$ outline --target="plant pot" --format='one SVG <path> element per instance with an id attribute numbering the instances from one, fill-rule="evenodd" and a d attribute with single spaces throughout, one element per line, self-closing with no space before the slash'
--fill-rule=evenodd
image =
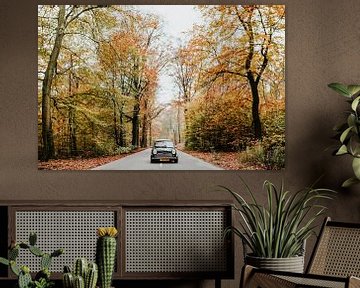
<path id="1" fill-rule="evenodd" d="M 269 258 L 257 257 L 249 255 L 246 255 L 245 260 L 245 264 L 253 266 L 259 268 L 272 270 L 277 271 L 295 272 L 299 273 L 303 273 L 304 271 L 304 256 L 298 256 L 286 258 Z"/>

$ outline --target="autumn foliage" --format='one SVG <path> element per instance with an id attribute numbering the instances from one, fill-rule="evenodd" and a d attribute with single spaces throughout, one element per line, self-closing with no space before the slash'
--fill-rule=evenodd
<path id="1" fill-rule="evenodd" d="M 45 161 L 58 158 L 84 158 L 124 154 L 140 147 L 149 147 L 155 137 L 172 138 L 175 143 L 183 143 L 188 151 L 216 153 L 232 153 L 231 159 L 264 169 L 280 169 L 284 167 L 285 149 L 285 13 L 284 5 L 211 5 L 193 6 L 201 13 L 202 21 L 187 32 L 186 40 L 179 43 L 171 42 L 164 33 L 159 15 L 141 12 L 135 6 L 95 5 L 39 5 L 38 10 L 38 141 L 39 159 Z M 158 98 L 160 80 L 163 74 L 171 75 L 175 87 L 171 103 L 161 103 Z"/>
<path id="2" fill-rule="evenodd" d="M 145 147 L 149 144 L 148 132 L 151 128 L 151 120 L 164 108 L 156 102 L 155 95 L 159 73 L 166 63 L 167 59 L 164 55 L 167 43 L 160 45 L 161 27 L 158 19 L 152 15 L 142 15 L 129 7 L 122 6 L 70 5 L 43 5 L 38 8 L 39 23 L 39 128 L 39 158 L 43 160 L 62 157 L 108 155 L 117 154 L 123 150 L 134 149 L 140 146 Z"/>
<path id="3" fill-rule="evenodd" d="M 239 161 L 262 166 L 266 169 L 280 169 L 284 167 L 285 157 L 285 51 L 284 43 L 285 31 L 285 15 L 284 6 L 279 5 L 271 6 L 257 5 L 247 6 L 221 5 L 219 6 L 203 6 L 199 8 L 202 12 L 205 24 L 195 27 L 190 39 L 186 46 L 181 47 L 176 54 L 174 69 L 179 91 L 185 114 L 185 135 L 186 147 L 191 150 L 206 151 L 239 151 Z"/>

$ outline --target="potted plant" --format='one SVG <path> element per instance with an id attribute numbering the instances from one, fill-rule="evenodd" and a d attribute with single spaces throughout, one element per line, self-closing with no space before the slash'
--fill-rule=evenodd
<path id="1" fill-rule="evenodd" d="M 239 227 L 229 227 L 226 232 L 232 232 L 241 238 L 244 246 L 244 252 L 250 249 L 250 253 L 244 253 L 245 263 L 253 266 L 272 270 L 296 272 L 303 273 L 304 263 L 304 248 L 305 242 L 314 231 L 316 219 L 323 214 L 326 208 L 318 204 L 318 200 L 325 199 L 331 199 L 331 195 L 334 191 L 326 189 L 305 188 L 295 193 L 286 192 L 282 184 L 279 190 L 270 181 L 264 181 L 264 188 L 267 193 L 267 201 L 266 206 L 262 205 L 257 201 L 249 187 L 245 184 L 246 190 L 252 201 L 247 201 L 239 194 L 226 187 L 221 186 L 234 197 L 236 202 L 233 207 L 240 215 Z"/>
<path id="2" fill-rule="evenodd" d="M 16 243 L 12 243 L 9 249 L 8 254 L 8 259 L 0 257 L 0 263 L 5 265 L 10 266 L 11 271 L 18 277 L 18 288 L 49 288 L 54 286 L 54 282 L 50 280 L 50 266 L 54 257 L 57 257 L 63 254 L 63 249 L 58 249 L 50 253 L 46 253 L 41 250 L 36 244 L 37 240 L 37 235 L 34 233 L 30 233 L 29 239 L 29 243 L 22 242 Z M 27 250 L 35 256 L 40 258 L 40 266 L 41 270 L 36 274 L 34 280 L 29 272 L 31 272 L 29 267 L 25 265 L 20 265 L 16 262 L 20 252 L 20 249 Z"/>
<path id="3" fill-rule="evenodd" d="M 338 83 L 332 83 L 328 85 L 328 86 L 335 91 L 341 95 L 347 98 L 347 102 L 350 104 L 351 108 L 348 112 L 347 121 L 335 127 L 334 129 L 338 134 L 340 145 L 333 154 L 337 155 L 344 155 L 349 154 L 352 158 L 352 165 L 354 176 L 346 180 L 341 186 L 346 187 L 356 184 L 360 183 L 360 103 L 360 85 L 346 85 Z"/>

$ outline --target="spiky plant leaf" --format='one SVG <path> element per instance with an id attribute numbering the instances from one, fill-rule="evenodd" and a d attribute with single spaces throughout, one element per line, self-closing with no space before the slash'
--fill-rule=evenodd
<path id="1" fill-rule="evenodd" d="M 327 189 L 320 189 L 308 188 L 300 190 L 295 193 L 291 193 L 285 190 L 282 184 L 279 190 L 270 181 L 264 181 L 264 188 L 267 193 L 267 206 L 259 205 L 250 189 L 246 187 L 246 193 L 251 194 L 250 198 L 253 202 L 247 202 L 240 194 L 222 186 L 223 189 L 231 194 L 237 202 L 234 205 L 234 210 L 238 212 L 241 218 L 240 227 L 231 227 L 227 229 L 227 234 L 231 231 L 242 239 L 244 244 L 248 246 L 255 256 L 262 257 L 292 257 L 301 253 L 304 241 L 312 234 L 315 228 L 313 224 L 316 219 L 323 214 L 324 208 L 322 205 L 315 205 L 319 200 L 330 199 L 330 195 L 335 192 Z"/>

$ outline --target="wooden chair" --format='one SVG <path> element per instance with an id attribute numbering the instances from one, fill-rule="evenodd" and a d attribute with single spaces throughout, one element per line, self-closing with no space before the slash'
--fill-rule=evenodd
<path id="1" fill-rule="evenodd" d="M 360 223 L 351 223 L 333 222 L 330 218 L 326 218 L 323 225 L 305 274 L 286 272 L 282 272 L 260 269 L 247 265 L 243 268 L 240 287 L 245 288 L 269 288 L 282 287 L 287 288 L 294 287 L 318 287 L 341 288 L 351 288 L 360 287 Z"/>

